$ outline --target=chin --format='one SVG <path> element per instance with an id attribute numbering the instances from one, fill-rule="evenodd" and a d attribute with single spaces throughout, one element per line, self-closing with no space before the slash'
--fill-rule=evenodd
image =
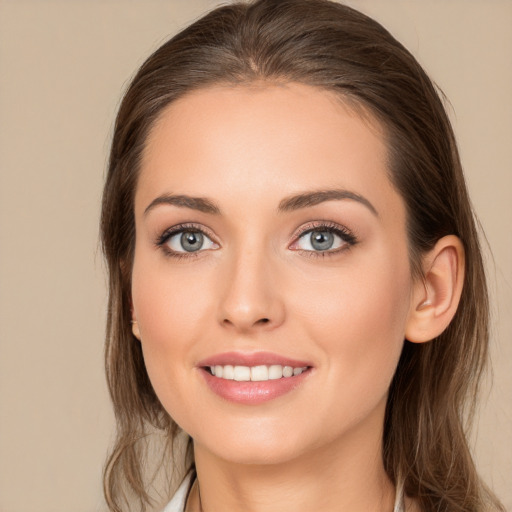
<path id="1" fill-rule="evenodd" d="M 212 429 L 203 437 L 195 438 L 195 445 L 199 445 L 217 457 L 235 464 L 258 465 L 281 464 L 289 461 L 296 457 L 305 450 L 304 442 L 299 443 L 296 436 L 291 436 L 280 429 L 267 429 L 252 425 L 251 428 L 230 428 L 224 427 L 217 437 L 216 431 Z"/>
<path id="2" fill-rule="evenodd" d="M 274 447 L 249 445 L 251 446 L 242 446 L 231 444 L 227 450 L 215 453 L 218 457 L 233 464 L 250 465 L 277 465 L 286 463 L 298 456 L 297 450 L 293 449 L 285 449 L 281 446 L 276 449 Z"/>

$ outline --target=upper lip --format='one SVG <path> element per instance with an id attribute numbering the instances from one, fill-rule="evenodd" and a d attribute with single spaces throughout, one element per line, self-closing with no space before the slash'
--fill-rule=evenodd
<path id="1" fill-rule="evenodd" d="M 234 352 L 228 352 L 216 354 L 202 360 L 197 363 L 197 367 L 205 367 L 219 365 L 223 366 L 227 365 L 238 366 L 249 366 L 272 365 L 290 366 L 295 368 L 312 366 L 310 362 L 295 359 L 283 356 L 275 353 L 259 351 L 260 352 Z"/>

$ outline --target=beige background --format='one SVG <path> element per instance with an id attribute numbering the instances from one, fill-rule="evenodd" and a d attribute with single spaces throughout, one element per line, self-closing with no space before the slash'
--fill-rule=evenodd
<path id="1" fill-rule="evenodd" d="M 102 350 L 106 298 L 101 257 L 97 246 L 99 202 L 110 134 L 121 91 L 141 61 L 171 34 L 218 2 L 194 0 L 0 0 L 0 489 L 0 512 L 75 512 L 104 510 L 101 488 L 101 469 L 112 434 L 113 423 L 103 375 Z M 512 8 L 511 0 L 354 0 L 350 3 L 372 15 L 389 28 L 419 59 L 452 101 L 452 115 L 474 203 L 494 253 L 489 269 L 496 307 L 492 350 L 495 380 L 493 390 L 486 393 L 480 418 L 476 454 L 481 472 L 512 511 Z"/>

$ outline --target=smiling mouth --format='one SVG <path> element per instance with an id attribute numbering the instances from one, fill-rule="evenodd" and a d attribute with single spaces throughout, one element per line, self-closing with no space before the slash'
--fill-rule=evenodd
<path id="1" fill-rule="evenodd" d="M 240 382 L 260 382 L 283 379 L 288 379 L 300 375 L 308 370 L 311 367 L 305 366 L 297 367 L 277 365 L 262 365 L 252 366 L 230 365 L 217 365 L 213 366 L 207 366 L 203 368 L 211 375 L 219 379 L 226 380 L 230 380 Z"/>
<path id="2" fill-rule="evenodd" d="M 235 352 L 227 352 L 210 357 L 199 362 L 197 366 L 210 390 L 223 399 L 236 404 L 247 405 L 257 405 L 265 403 L 286 395 L 303 386 L 313 372 L 313 366 L 306 360 L 299 360 L 268 352 L 255 352 L 251 353 Z"/>

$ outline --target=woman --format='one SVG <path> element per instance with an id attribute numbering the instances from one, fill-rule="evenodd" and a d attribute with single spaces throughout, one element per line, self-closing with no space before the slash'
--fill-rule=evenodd
<path id="1" fill-rule="evenodd" d="M 166 510 L 218 511 L 223 510 L 421 510 L 466 511 L 501 510 L 500 505 L 478 478 L 464 434 L 487 355 L 487 293 L 477 234 L 451 127 L 437 92 L 415 59 L 376 22 L 345 6 L 321 0 L 262 0 L 218 8 L 180 33 L 150 56 L 133 80 L 119 109 L 103 201 L 102 238 L 110 275 L 110 302 L 106 356 L 107 376 L 118 420 L 118 439 L 105 471 L 106 496 L 111 510 L 125 510 L 122 500 L 132 492 L 144 510 L 150 499 L 148 478 L 143 471 L 144 438 L 156 427 L 170 442 L 181 429 L 190 437 L 186 479 Z"/>

